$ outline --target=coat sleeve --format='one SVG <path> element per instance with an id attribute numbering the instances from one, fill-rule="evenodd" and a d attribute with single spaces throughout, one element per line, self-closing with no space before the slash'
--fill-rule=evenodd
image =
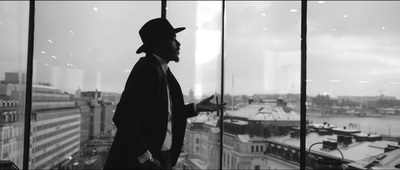
<path id="1" fill-rule="evenodd" d="M 199 113 L 195 111 L 194 106 L 195 108 L 194 104 L 195 105 L 194 103 L 190 103 L 190 104 L 185 105 L 185 108 L 186 112 L 184 113 L 188 113 L 186 115 L 186 119 L 192 117 L 199 115 L 197 114 Z"/>

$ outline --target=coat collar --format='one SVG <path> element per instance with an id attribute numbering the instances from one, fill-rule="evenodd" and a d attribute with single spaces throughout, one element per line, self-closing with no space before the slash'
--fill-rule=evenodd
<path id="1" fill-rule="evenodd" d="M 156 54 L 152 54 L 152 56 L 154 56 L 158 61 L 164 73 L 167 73 L 168 69 L 168 63 L 163 59 L 157 55 Z"/>

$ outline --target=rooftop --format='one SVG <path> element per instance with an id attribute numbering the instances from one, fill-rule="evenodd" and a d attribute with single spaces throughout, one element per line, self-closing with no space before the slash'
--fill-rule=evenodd
<path id="1" fill-rule="evenodd" d="M 237 139 L 242 143 L 258 142 L 264 142 L 268 140 L 266 138 L 258 137 L 251 137 L 247 134 L 243 134 L 241 135 L 237 135 Z"/>
<path id="2" fill-rule="evenodd" d="M 246 121 L 240 120 L 234 119 L 236 120 L 226 119 L 225 118 L 224 122 L 235 124 L 240 125 L 246 125 L 249 123 Z"/>
<path id="3" fill-rule="evenodd" d="M 248 120 L 269 121 L 281 120 L 300 121 L 300 115 L 294 112 L 286 109 L 282 107 L 278 107 L 276 103 L 259 103 L 255 104 L 252 104 L 244 107 L 238 110 L 229 112 L 228 115 L 243 118 L 247 118 Z"/>
<path id="4" fill-rule="evenodd" d="M 361 142 L 357 142 L 353 141 L 349 146 L 345 147 L 339 145 L 338 148 L 343 154 L 345 159 L 351 162 L 361 160 L 367 156 L 371 156 L 378 155 L 384 153 L 384 148 L 388 145 L 397 145 L 397 142 L 385 141 L 379 141 L 371 142 L 367 141 Z M 316 133 L 311 133 L 306 136 L 306 149 L 308 150 L 311 145 L 317 142 L 328 141 L 337 142 L 337 135 L 325 135 L 321 136 Z M 270 139 L 270 141 L 287 145 L 298 148 L 300 148 L 300 138 L 291 138 L 290 135 L 281 137 L 274 137 Z M 321 151 L 322 145 L 315 145 L 310 149 L 322 155 L 332 156 L 338 158 L 342 158 L 339 152 L 334 150 L 330 151 L 322 150 Z"/>
<path id="5" fill-rule="evenodd" d="M 367 165 L 368 166 L 374 167 L 374 169 L 398 169 L 398 167 L 397 167 L 400 163 L 400 149 L 396 149 L 396 150 L 391 151 L 374 156 L 359 160 L 360 161 L 353 162 L 347 165 L 361 169 L 366 169 Z"/>

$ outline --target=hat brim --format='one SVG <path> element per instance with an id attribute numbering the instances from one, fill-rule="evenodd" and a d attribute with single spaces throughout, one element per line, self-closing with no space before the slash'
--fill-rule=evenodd
<path id="1" fill-rule="evenodd" d="M 137 49 L 136 53 L 139 54 L 143 52 L 144 52 L 145 49 L 148 48 L 149 45 L 152 44 L 153 41 L 158 39 L 156 38 L 154 38 L 149 40 L 145 42 L 143 42 L 143 44 Z M 174 28 L 175 33 L 178 33 L 186 29 L 185 27 L 177 27 L 179 28 Z"/>

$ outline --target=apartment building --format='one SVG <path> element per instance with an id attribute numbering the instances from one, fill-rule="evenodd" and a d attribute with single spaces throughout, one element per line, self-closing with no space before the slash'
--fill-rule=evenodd
<path id="1" fill-rule="evenodd" d="M 8 160 L 14 162 L 18 167 L 22 167 L 23 142 L 20 137 L 23 135 L 23 124 L 20 119 L 20 117 L 19 102 L 11 99 L 3 94 L 0 98 L 0 160 Z"/>

